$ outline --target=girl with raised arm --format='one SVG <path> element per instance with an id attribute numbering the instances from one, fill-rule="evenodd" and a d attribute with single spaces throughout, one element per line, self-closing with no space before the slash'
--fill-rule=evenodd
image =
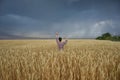
<path id="1" fill-rule="evenodd" d="M 58 34 L 60 33 L 56 32 L 56 40 L 59 50 L 63 50 L 64 49 L 64 45 L 69 41 L 67 40 L 66 40 L 62 42 L 62 38 L 58 36 L 60 35 Z"/>

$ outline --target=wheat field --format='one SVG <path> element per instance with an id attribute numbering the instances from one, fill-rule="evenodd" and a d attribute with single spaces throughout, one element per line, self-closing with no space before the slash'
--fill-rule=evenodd
<path id="1" fill-rule="evenodd" d="M 56 44 L 55 40 L 0 40 L 0 80 L 120 80 L 120 42 L 105 41 L 93 40 L 69 40 L 67 44 L 64 48 L 64 51 L 59 51 Z"/>

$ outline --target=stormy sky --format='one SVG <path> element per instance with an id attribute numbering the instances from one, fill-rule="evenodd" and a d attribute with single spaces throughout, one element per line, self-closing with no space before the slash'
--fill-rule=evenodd
<path id="1" fill-rule="evenodd" d="M 59 32 L 61 36 L 69 38 L 94 38 L 106 32 L 109 32 L 114 35 L 119 34 L 120 34 L 120 0 L 0 0 L 0 38 L 20 37 L 24 37 L 43 38 L 54 38 L 55 36 L 55 32 Z"/>

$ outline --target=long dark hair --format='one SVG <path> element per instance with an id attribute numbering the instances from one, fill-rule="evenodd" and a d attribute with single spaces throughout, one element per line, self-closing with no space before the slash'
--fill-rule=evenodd
<path id="1" fill-rule="evenodd" d="M 59 41 L 61 42 L 62 41 L 62 37 L 59 37 Z"/>

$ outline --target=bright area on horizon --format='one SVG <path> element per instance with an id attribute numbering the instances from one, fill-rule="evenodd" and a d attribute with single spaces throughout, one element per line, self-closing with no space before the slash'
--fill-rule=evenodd
<path id="1" fill-rule="evenodd" d="M 116 35 L 120 34 L 120 0 L 0 0 L 0 38 L 23 38 L 27 37 L 38 38 L 54 38 L 55 36 L 55 32 L 59 32 L 61 35 L 61 36 L 69 38 L 94 38 L 106 32 L 110 32 L 111 34 Z"/>

